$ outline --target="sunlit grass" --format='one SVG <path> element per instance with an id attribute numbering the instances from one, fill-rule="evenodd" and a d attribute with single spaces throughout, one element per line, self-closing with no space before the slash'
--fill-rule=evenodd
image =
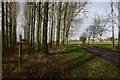
<path id="1" fill-rule="evenodd" d="M 103 60 L 103 59 L 97 57 L 88 52 L 76 45 L 72 44 L 70 44 L 69 47 L 69 49 L 72 49 L 70 53 L 68 54 L 69 56 L 69 62 L 68 60 L 69 65 L 68 69 L 69 69 L 71 73 L 74 77 L 83 78 L 114 78 L 118 77 L 119 73 L 118 75 L 118 68 L 113 65 L 112 64 L 108 62 Z"/>
<path id="2" fill-rule="evenodd" d="M 115 67 L 115 66 L 108 62 L 103 60 L 104 59 L 101 59 L 97 57 L 93 59 L 80 67 L 78 67 L 78 68 L 71 71 L 71 73 L 72 73 L 76 76 L 80 78 L 118 78 L 120 76 L 118 68 Z"/>

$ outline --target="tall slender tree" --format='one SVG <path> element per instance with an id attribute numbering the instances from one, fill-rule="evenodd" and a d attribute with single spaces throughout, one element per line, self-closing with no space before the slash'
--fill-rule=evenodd
<path id="1" fill-rule="evenodd" d="M 33 19 L 34 10 L 33 7 L 33 3 L 31 3 L 31 24 L 30 22 L 31 28 L 31 47 L 33 47 L 33 26 L 34 28 Z"/>
<path id="2" fill-rule="evenodd" d="M 38 18 L 37 22 L 38 20 L 37 24 L 38 22 L 37 31 L 37 39 L 36 37 L 37 41 L 37 51 L 41 50 L 40 49 L 41 41 L 41 25 L 42 21 L 40 16 L 41 14 L 41 2 L 39 2 L 38 5 Z"/>
<path id="3" fill-rule="evenodd" d="M 44 53 L 48 53 L 48 49 L 47 40 L 47 35 L 48 23 L 48 5 L 49 3 L 48 2 L 44 2 L 44 13 L 43 26 L 43 51 Z"/>
<path id="4" fill-rule="evenodd" d="M 8 2 L 6 2 L 6 48 L 8 48 L 8 25 L 9 27 L 8 22 Z"/>
<path id="5" fill-rule="evenodd" d="M 16 29 L 17 24 L 16 21 L 17 15 L 16 17 L 17 13 L 17 6 L 15 2 L 12 4 L 14 8 L 12 8 L 12 22 L 13 20 L 12 24 L 13 23 L 12 27 L 13 27 L 12 33 L 13 37 L 12 36 L 13 40 L 13 45 L 16 45 L 17 39 L 16 31 L 17 27 Z"/>
<path id="6" fill-rule="evenodd" d="M 114 48 L 114 7 L 113 9 L 114 5 L 113 0 L 111 0 L 111 6 L 112 18 L 112 48 Z"/>
<path id="7" fill-rule="evenodd" d="M 66 18 L 67 14 L 68 2 L 65 2 L 64 5 L 64 24 L 63 28 L 62 41 L 63 46 L 65 43 L 65 36 L 66 24 Z"/>
<path id="8" fill-rule="evenodd" d="M 11 14 L 12 16 L 12 4 L 14 3 L 10 2 L 9 7 L 9 15 L 10 19 L 8 20 L 10 20 L 9 31 L 9 47 L 10 47 L 14 46 L 11 44 L 13 44 L 12 35 L 12 19 L 13 21 Z"/>
<path id="9" fill-rule="evenodd" d="M 4 2 L 2 2 L 2 49 L 5 49 L 5 34 L 4 31 L 5 33 L 5 29 L 4 18 Z"/>
<path id="10" fill-rule="evenodd" d="M 61 16 L 61 12 L 62 2 L 60 2 L 59 1 L 58 6 L 57 19 L 57 27 L 56 25 L 57 29 L 56 42 L 56 47 L 59 47 L 60 41 L 60 28 Z"/>
<path id="11" fill-rule="evenodd" d="M 118 3 L 118 23 L 119 21 L 118 26 L 119 31 L 118 38 L 118 49 L 120 49 L 120 0 Z"/>
<path id="12" fill-rule="evenodd" d="M 51 30 L 50 43 L 50 48 L 52 48 L 53 42 L 53 35 L 54 37 L 53 33 L 54 23 L 54 12 L 55 14 L 54 9 L 54 1 L 52 4 L 52 14 L 51 19 L 52 17 L 51 26 Z"/>

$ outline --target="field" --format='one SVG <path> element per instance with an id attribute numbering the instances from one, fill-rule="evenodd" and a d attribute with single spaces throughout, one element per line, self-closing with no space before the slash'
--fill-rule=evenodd
<path id="1" fill-rule="evenodd" d="M 37 53 L 25 54 L 23 56 L 23 61 L 21 69 L 19 68 L 18 63 L 18 54 L 13 55 L 11 56 L 3 57 L 3 66 L 2 64 L 3 70 L 3 78 L 118 78 L 120 74 L 118 68 L 110 63 L 100 58 L 95 56 L 78 46 L 79 45 L 73 44 L 69 44 L 68 46 L 64 46 L 64 48 L 62 47 L 56 50 L 50 54 Z"/>
<path id="2" fill-rule="evenodd" d="M 118 51 L 116 52 L 120 53 L 120 51 L 117 47 L 117 42 L 115 42 L 114 47 L 113 49 L 112 47 L 112 43 L 109 41 L 105 41 L 107 42 L 100 42 L 102 43 L 98 42 L 95 42 L 94 45 L 91 41 L 90 44 L 90 46 L 95 46 L 103 48 L 114 51 Z"/>

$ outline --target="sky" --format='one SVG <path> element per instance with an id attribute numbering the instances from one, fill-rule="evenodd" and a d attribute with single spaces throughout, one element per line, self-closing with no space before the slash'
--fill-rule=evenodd
<path id="1" fill-rule="evenodd" d="M 109 13 L 111 12 L 111 6 L 110 2 L 103 2 L 100 0 L 101 1 L 97 0 L 99 2 L 97 2 L 94 0 L 95 1 L 91 2 L 92 3 L 87 6 L 88 11 L 87 15 L 88 17 L 84 19 L 84 20 L 83 24 L 78 28 L 80 29 L 76 31 L 75 35 L 70 37 L 70 39 L 79 39 L 79 36 L 84 32 L 87 27 L 89 27 L 90 24 L 92 24 L 92 19 L 95 13 L 96 15 L 96 13 L 102 15 L 106 15 L 106 10 L 108 14 Z M 111 37 L 112 33 L 111 32 L 112 27 L 110 26 L 113 24 L 109 24 L 109 26 L 107 26 L 110 31 L 108 32 L 104 35 L 103 35 L 102 39 L 103 37 L 104 39 L 108 37 Z M 118 29 L 115 25 L 115 29 L 114 33 L 115 31 L 114 35 L 115 33 L 115 38 L 119 37 L 118 36 Z M 117 10 L 115 10 L 115 14 L 117 14 Z"/>

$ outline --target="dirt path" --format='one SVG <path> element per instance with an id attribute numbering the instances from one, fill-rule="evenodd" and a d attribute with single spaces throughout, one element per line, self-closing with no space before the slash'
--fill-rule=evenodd
<path id="1" fill-rule="evenodd" d="M 78 45 L 90 52 L 103 59 L 110 62 L 111 63 L 118 67 L 120 67 L 120 54 L 116 52 L 110 51 L 109 50 L 98 47 L 92 46 L 90 46 Z"/>

